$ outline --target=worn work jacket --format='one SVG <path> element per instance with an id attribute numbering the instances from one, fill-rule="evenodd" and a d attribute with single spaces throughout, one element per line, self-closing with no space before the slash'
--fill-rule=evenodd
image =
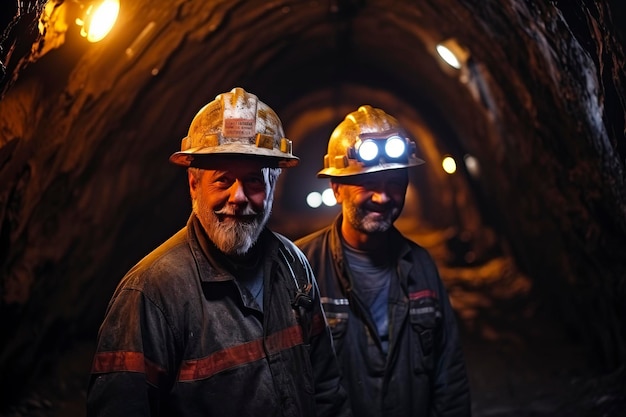
<path id="1" fill-rule="evenodd" d="M 286 238 L 265 229 L 258 242 L 264 250 L 264 305 L 261 313 L 249 291 L 216 262 L 216 250 L 194 215 L 186 226 L 131 269 L 116 289 L 101 327 L 88 390 L 87 415 L 114 417 L 147 416 L 224 416 L 280 416 L 285 417 L 326 416 L 330 417 L 350 415 L 346 394 L 339 382 L 340 376 L 329 329 L 322 313 L 318 289 L 308 264 L 298 249 Z M 297 294 L 313 299 L 310 307 L 292 307 Z"/>
<path id="2" fill-rule="evenodd" d="M 389 343 L 388 354 L 384 353 L 373 319 L 352 284 L 359 276 L 352 276 L 344 259 L 339 231 L 341 220 L 341 215 L 335 223 L 295 242 L 306 255 L 317 278 L 327 319 L 332 329 L 336 350 L 343 372 L 343 384 L 347 389 L 355 416 L 366 417 L 470 416 L 470 400 L 467 376 L 455 317 L 435 264 L 426 250 L 405 238 L 395 228 L 391 230 L 390 253 L 394 254 L 397 278 L 390 283 L 388 313 L 389 327 Z"/>

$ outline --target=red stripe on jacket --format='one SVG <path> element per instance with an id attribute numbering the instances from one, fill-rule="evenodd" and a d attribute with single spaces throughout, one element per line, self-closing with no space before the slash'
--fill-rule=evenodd
<path id="1" fill-rule="evenodd" d="M 182 382 L 208 378 L 224 370 L 262 359 L 266 356 L 263 346 L 263 338 L 221 350 L 201 359 L 183 361 L 179 374 L 178 380 Z M 303 343 L 302 332 L 300 325 L 296 325 L 269 335 L 266 340 L 266 346 L 269 354 L 280 352 L 296 346 Z"/>
<path id="2" fill-rule="evenodd" d="M 201 359 L 183 361 L 179 374 L 178 380 L 182 382 L 208 378 L 227 369 L 262 359 L 266 356 L 263 346 L 263 338 L 221 350 Z M 144 357 L 143 352 L 117 351 L 115 352 L 99 352 L 95 354 L 92 373 L 98 373 L 119 372 L 123 371 L 145 373 L 148 381 L 158 386 L 159 374 L 164 374 L 165 370 Z M 267 336 L 266 344 L 268 353 L 272 354 L 289 349 L 303 343 L 302 330 L 298 324 Z M 321 314 L 317 314 L 313 318 L 312 328 L 311 332 L 313 336 L 321 333 L 325 327 L 325 323 Z"/>
<path id="3" fill-rule="evenodd" d="M 409 299 L 411 300 L 415 300 L 423 298 L 438 298 L 436 292 L 432 290 L 428 289 L 423 290 L 410 293 L 409 294 Z"/>

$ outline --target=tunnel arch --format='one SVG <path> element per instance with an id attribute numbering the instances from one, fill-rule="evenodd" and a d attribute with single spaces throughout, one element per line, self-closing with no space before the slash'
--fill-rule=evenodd
<path id="1" fill-rule="evenodd" d="M 219 93 L 241 85 L 277 110 L 293 140 L 317 141 L 359 103 L 374 102 L 413 126 L 431 163 L 419 179 L 407 214 L 422 217 L 435 234 L 411 224 L 405 226 L 442 257 L 445 274 L 460 274 L 460 265 L 448 265 L 449 244 L 466 251 L 467 241 L 448 227 L 456 212 L 451 205 L 459 197 L 464 227 L 470 227 L 486 258 L 509 255 L 534 288 L 532 300 L 546 300 L 572 336 L 590 346 L 590 357 L 610 370 L 624 362 L 624 291 L 626 231 L 623 40 L 620 6 L 615 2 L 443 1 L 280 1 L 168 2 L 139 0 L 125 3 L 121 19 L 112 36 L 100 44 L 86 45 L 68 25 L 67 33 L 38 35 L 37 20 L 47 1 L 29 1 L 28 11 L 15 20 L 3 33 L 0 57 L 6 68 L 0 104 L 0 262 L 2 277 L 0 313 L 6 326 L 0 357 L 0 374 L 32 379 L 55 358 L 55 349 L 76 338 L 92 338 L 109 296 L 119 278 L 134 262 L 183 224 L 190 209 L 183 171 L 167 164 L 167 156 L 177 149 L 196 110 Z M 464 172 L 454 194 L 450 178 L 434 168 L 442 153 L 476 156 L 481 164 L 481 177 L 475 178 Z M 462 73 L 446 71 L 433 55 L 436 42 L 455 37 L 471 50 L 469 66 Z M 278 204 L 273 219 L 276 228 L 297 235 L 283 210 L 288 204 Z M 281 191 L 309 172 L 295 170 L 282 177 Z"/>

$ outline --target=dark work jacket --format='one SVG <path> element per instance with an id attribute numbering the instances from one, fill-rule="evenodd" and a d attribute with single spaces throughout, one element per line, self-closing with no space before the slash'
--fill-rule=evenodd
<path id="1" fill-rule="evenodd" d="M 467 416 L 471 414 L 469 389 L 464 360 L 460 344 L 455 316 L 434 262 L 426 250 L 404 237 L 394 227 L 391 231 L 389 253 L 393 253 L 397 276 L 390 284 L 388 313 L 389 317 L 389 342 L 388 355 L 383 352 L 377 330 L 369 311 L 353 288 L 353 282 L 360 277 L 351 275 L 344 259 L 339 231 L 341 220 L 341 215 L 332 225 L 296 241 L 309 260 L 318 282 L 327 319 L 332 329 L 336 350 L 343 372 L 343 384 L 347 389 L 355 417 Z"/>
<path id="2" fill-rule="evenodd" d="M 136 416 L 224 416 L 279 416 L 283 417 L 326 416 L 351 416 L 345 392 L 339 383 L 340 375 L 332 344 L 332 338 L 321 309 L 318 289 L 308 264 L 300 251 L 287 239 L 266 229 L 256 243 L 264 250 L 264 312 L 259 311 L 250 292 L 235 281 L 233 276 L 217 263 L 217 250 L 208 239 L 196 217 L 192 215 L 187 225 L 130 270 L 116 289 L 100 329 L 87 397 L 87 416 L 127 417 Z M 291 307 L 299 287 L 314 300 L 310 309 Z"/>

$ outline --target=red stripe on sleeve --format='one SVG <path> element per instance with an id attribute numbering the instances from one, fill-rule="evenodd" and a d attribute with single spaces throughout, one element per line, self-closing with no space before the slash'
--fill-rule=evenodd
<path id="1" fill-rule="evenodd" d="M 146 359 L 142 352 L 120 351 L 112 352 L 98 352 L 95 354 L 91 373 L 96 374 L 115 372 L 134 372 L 146 374 L 146 380 L 157 387 L 162 374 L 163 375 L 167 373 L 164 369 L 153 362 Z"/>
<path id="2" fill-rule="evenodd" d="M 92 373 L 102 373 L 123 371 L 138 372 L 145 373 L 145 366 L 144 355 L 140 352 L 116 351 L 114 352 L 98 352 L 96 353 L 92 367 Z"/>

